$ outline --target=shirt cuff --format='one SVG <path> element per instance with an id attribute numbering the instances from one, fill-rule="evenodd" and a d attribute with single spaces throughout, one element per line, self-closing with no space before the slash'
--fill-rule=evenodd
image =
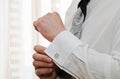
<path id="1" fill-rule="evenodd" d="M 69 56 L 76 47 L 78 47 L 78 45 L 81 46 L 85 45 L 76 37 L 70 32 L 68 31 L 64 31 L 62 32 L 55 37 L 55 38 L 45 51 L 47 55 L 51 57 L 58 65 L 63 66 L 63 65 L 65 62 L 65 60 L 66 62 Z"/>

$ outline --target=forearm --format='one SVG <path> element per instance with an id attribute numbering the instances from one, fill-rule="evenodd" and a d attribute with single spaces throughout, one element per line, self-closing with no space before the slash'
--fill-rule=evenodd
<path id="1" fill-rule="evenodd" d="M 81 41 L 69 33 L 66 32 L 65 34 L 65 31 L 63 37 L 65 37 L 63 40 L 62 35 L 57 38 L 58 42 L 53 42 L 52 45 L 50 45 L 46 51 L 46 52 L 57 64 L 60 68 L 70 74 L 76 78 L 87 79 L 92 79 L 96 78 L 97 75 L 98 77 L 99 78 L 104 79 L 103 77 L 105 77 L 105 79 L 110 79 L 110 78 L 114 77 L 118 77 L 115 79 L 119 79 L 119 75 L 118 74 L 120 73 L 119 66 L 120 68 L 118 61 L 120 60 L 117 60 L 113 57 L 111 55 L 103 54 L 88 47 L 88 45 L 83 44 Z M 117 72 L 117 76 L 113 75 L 111 70 L 113 65 L 114 65 L 114 72 Z M 70 39 L 71 37 L 71 40 L 68 39 Z M 112 77 L 111 75 L 112 73 Z M 70 38 L 69 37 L 70 35 Z"/>

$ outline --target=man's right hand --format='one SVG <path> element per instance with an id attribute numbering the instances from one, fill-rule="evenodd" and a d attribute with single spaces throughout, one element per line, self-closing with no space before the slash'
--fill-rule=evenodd
<path id="1" fill-rule="evenodd" d="M 42 46 L 38 46 L 38 45 L 34 47 L 34 49 L 36 52 L 33 56 L 34 62 L 33 60 L 33 64 L 35 68 L 36 75 L 41 79 L 56 79 L 58 70 L 59 70 L 57 66 L 53 63 L 52 59 L 46 55 L 44 51 L 46 48 Z"/>

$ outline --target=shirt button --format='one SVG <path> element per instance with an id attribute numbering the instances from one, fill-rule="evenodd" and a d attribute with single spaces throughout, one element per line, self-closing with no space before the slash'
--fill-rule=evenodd
<path id="1" fill-rule="evenodd" d="M 59 54 L 57 53 L 53 56 L 56 58 L 60 57 L 59 56 Z"/>

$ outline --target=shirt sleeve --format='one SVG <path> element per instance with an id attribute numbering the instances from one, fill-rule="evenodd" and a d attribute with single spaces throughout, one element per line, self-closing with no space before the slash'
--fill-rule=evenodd
<path id="1" fill-rule="evenodd" d="M 113 43 L 114 41 L 114 45 L 112 46 L 111 55 L 101 53 L 95 50 L 90 48 L 87 44 L 85 44 L 71 33 L 72 32 L 66 31 L 61 32 L 58 36 L 57 34 L 57 36 L 50 45 L 45 51 L 54 61 L 57 65 L 57 66 L 71 75 L 77 79 L 120 79 L 120 26 L 120 22 L 118 22 L 115 32 L 115 37 Z"/>
<path id="2" fill-rule="evenodd" d="M 87 45 L 83 43 L 76 37 L 68 31 L 64 31 L 59 34 L 52 43 L 45 51 L 52 59 L 53 57 L 54 62 L 63 70 L 72 75 L 73 77 L 83 79 L 96 79 L 94 78 L 101 79 L 120 79 L 120 54 L 118 50 L 116 48 L 118 48 L 119 49 L 120 47 L 115 47 L 115 49 L 117 50 L 113 50 L 113 55 L 102 54 L 98 52 L 93 49 L 89 48 L 88 45 Z M 119 44 L 120 42 L 118 43 L 118 40 L 116 39 L 117 42 L 116 43 Z M 119 35 L 120 33 L 119 31 L 117 35 Z M 114 72 L 113 74 L 111 73 Z"/>

